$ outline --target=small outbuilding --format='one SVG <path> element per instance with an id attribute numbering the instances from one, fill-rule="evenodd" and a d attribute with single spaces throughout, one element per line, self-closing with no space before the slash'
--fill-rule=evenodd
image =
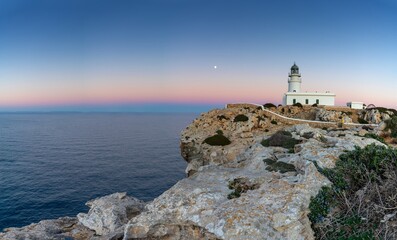
<path id="1" fill-rule="evenodd" d="M 348 101 L 347 106 L 353 109 L 364 109 L 364 103 L 362 102 L 349 102 Z"/>

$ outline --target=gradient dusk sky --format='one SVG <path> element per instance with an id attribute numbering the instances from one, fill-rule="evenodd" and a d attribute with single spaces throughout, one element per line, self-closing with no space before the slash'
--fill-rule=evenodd
<path id="1" fill-rule="evenodd" d="M 330 91 L 336 93 L 336 103 L 343 106 L 348 101 L 362 101 L 368 104 L 397 108 L 397 0 L 280 0 L 274 1 L 256 0 L 57 0 L 1 0 L 0 5 L 0 111 L 38 110 L 129 111 L 200 111 L 232 102 L 281 103 L 283 93 L 287 91 L 287 78 L 290 67 L 296 61 L 302 74 L 302 90 L 307 91 Z"/>

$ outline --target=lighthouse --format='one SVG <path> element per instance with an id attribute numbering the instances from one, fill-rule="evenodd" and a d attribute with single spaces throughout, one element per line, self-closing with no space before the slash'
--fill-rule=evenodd
<path id="1" fill-rule="evenodd" d="M 288 85 L 288 92 L 300 92 L 301 88 L 301 76 L 299 72 L 299 68 L 294 62 L 294 64 L 291 68 L 291 70 L 289 74 Z"/>
<path id="2" fill-rule="evenodd" d="M 322 93 L 317 91 L 313 92 L 306 92 L 308 91 L 301 92 L 301 75 L 299 71 L 299 67 L 294 63 L 290 70 L 289 74 L 288 83 L 288 92 L 285 93 L 283 97 L 283 105 L 293 105 L 299 103 L 303 105 L 312 105 L 314 104 L 319 105 L 330 106 L 334 106 L 335 102 L 335 94 L 328 91 Z"/>

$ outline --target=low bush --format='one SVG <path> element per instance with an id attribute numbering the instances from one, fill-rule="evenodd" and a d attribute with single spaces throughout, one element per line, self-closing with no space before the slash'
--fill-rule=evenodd
<path id="1" fill-rule="evenodd" d="M 303 105 L 302 104 L 298 102 L 298 103 L 293 104 L 292 106 L 297 106 L 295 107 L 303 108 Z"/>
<path id="2" fill-rule="evenodd" d="M 271 120 L 271 124 L 277 125 L 277 121 L 273 120 Z"/>
<path id="3" fill-rule="evenodd" d="M 275 107 L 277 106 L 272 103 L 267 103 L 263 105 L 265 108 L 277 108 Z"/>
<path id="4" fill-rule="evenodd" d="M 315 103 L 311 106 L 314 107 L 318 107 L 318 105 L 319 104 Z"/>
<path id="5" fill-rule="evenodd" d="M 229 145 L 231 142 L 228 138 L 224 136 L 222 131 L 220 130 L 218 130 L 216 135 L 209 137 L 204 140 L 204 144 L 205 143 L 212 146 L 222 146 Z"/>
<path id="6" fill-rule="evenodd" d="M 367 138 L 372 138 L 379 141 L 380 142 L 384 143 L 385 144 L 386 144 L 384 139 L 380 136 L 376 135 L 378 134 L 372 133 L 367 133 L 363 136 Z"/>
<path id="7" fill-rule="evenodd" d="M 266 170 L 271 171 L 283 173 L 288 172 L 296 172 L 296 169 L 294 165 L 280 161 L 278 161 L 271 159 L 264 159 L 263 162 L 267 164 Z"/>
<path id="8" fill-rule="evenodd" d="M 228 200 L 229 199 L 237 198 L 241 196 L 241 193 L 244 193 L 248 191 L 249 190 L 253 190 L 259 188 L 259 184 L 253 183 L 250 182 L 249 179 L 245 178 L 237 178 L 229 182 L 228 187 L 228 188 L 235 191 L 231 192 L 228 196 Z"/>
<path id="9" fill-rule="evenodd" d="M 364 120 L 364 119 L 359 117 L 358 120 L 359 123 L 362 124 L 368 124 L 368 121 Z"/>
<path id="10" fill-rule="evenodd" d="M 218 115 L 217 118 L 219 121 L 224 120 L 222 119 L 229 120 L 229 118 L 228 118 L 223 115 Z"/>
<path id="11" fill-rule="evenodd" d="M 247 116 L 243 114 L 241 114 L 237 115 L 234 119 L 234 122 L 243 122 L 248 121 L 249 118 Z"/>
<path id="12" fill-rule="evenodd" d="M 391 132 L 391 137 L 396 138 L 397 138 L 397 116 L 393 116 L 393 117 L 385 121 L 386 125 L 385 131 L 386 129 L 386 131 L 390 130 Z"/>
<path id="13" fill-rule="evenodd" d="M 293 149 L 296 144 L 300 143 L 300 141 L 296 139 L 293 138 L 291 133 L 286 131 L 279 131 L 267 139 L 262 140 L 261 144 L 266 147 L 272 146 L 276 146 L 285 148 L 289 149 Z"/>
<path id="14" fill-rule="evenodd" d="M 373 144 L 361 149 L 356 146 L 356 149 L 347 153 L 341 155 L 333 169 L 324 169 L 318 168 L 320 172 L 326 176 L 333 184 L 331 187 L 323 187 L 316 197 L 312 198 L 309 206 L 310 212 L 308 216 L 312 223 L 312 227 L 315 233 L 315 239 L 393 239 L 397 236 L 396 213 L 397 196 L 395 192 L 397 185 L 397 150 Z"/>

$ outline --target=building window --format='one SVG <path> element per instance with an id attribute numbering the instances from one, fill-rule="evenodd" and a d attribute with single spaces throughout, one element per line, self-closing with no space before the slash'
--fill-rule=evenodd
<path id="1" fill-rule="evenodd" d="M 296 104 L 296 99 L 293 99 L 293 104 Z"/>
<path id="2" fill-rule="evenodd" d="M 319 104 L 319 99 L 316 99 L 316 104 Z"/>
<path id="3" fill-rule="evenodd" d="M 305 104 L 309 104 L 309 99 L 306 99 L 305 102 Z"/>

